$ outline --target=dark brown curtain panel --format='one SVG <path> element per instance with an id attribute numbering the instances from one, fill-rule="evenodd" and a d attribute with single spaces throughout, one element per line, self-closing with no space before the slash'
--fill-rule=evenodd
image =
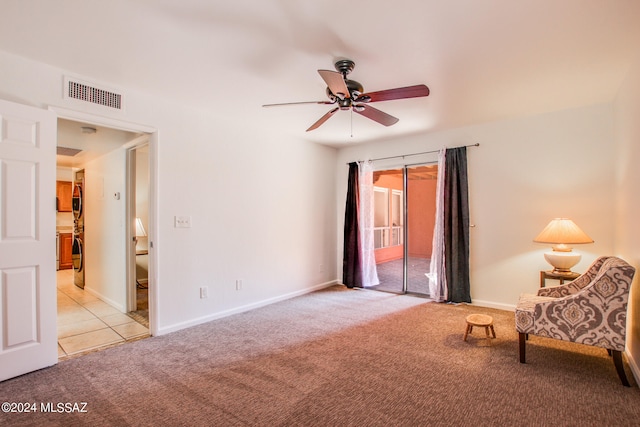
<path id="1" fill-rule="evenodd" d="M 445 267 L 448 293 L 447 301 L 456 303 L 465 302 L 470 303 L 469 258 L 469 217 L 468 194 L 467 164 L 466 147 L 460 147 L 446 150 L 445 167 L 444 200 L 444 217 Z"/>
<path id="2" fill-rule="evenodd" d="M 352 161 L 349 166 L 348 184 L 344 226 L 343 276 L 343 284 L 349 288 L 358 287 L 362 287 L 362 274 L 360 262 L 359 228 L 358 217 L 359 195 L 358 172 L 358 164 Z"/>

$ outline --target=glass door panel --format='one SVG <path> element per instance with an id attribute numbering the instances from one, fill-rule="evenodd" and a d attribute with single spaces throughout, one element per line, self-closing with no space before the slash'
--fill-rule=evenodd
<path id="1" fill-rule="evenodd" d="M 404 232 L 403 228 L 404 216 L 403 198 L 404 193 L 403 176 L 403 169 L 379 171 L 373 173 L 374 185 L 374 199 L 375 203 L 374 212 L 374 232 L 376 267 L 380 284 L 372 288 L 374 289 L 389 292 L 404 293 Z"/>
<path id="2" fill-rule="evenodd" d="M 430 263 L 432 248 L 433 233 L 435 221 L 435 211 L 437 175 L 438 166 L 434 165 L 424 165 L 407 168 L 407 249 L 406 253 L 407 277 L 407 292 L 425 295 L 429 295 L 427 274 L 430 270 Z"/>

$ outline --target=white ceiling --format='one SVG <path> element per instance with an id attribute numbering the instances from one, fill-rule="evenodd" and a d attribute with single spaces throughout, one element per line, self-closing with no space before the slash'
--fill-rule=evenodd
<path id="1" fill-rule="evenodd" d="M 136 0 L 4 0 L 0 17 L 0 46 L 3 50 L 56 66 L 78 75 L 123 87 L 155 93 L 170 99 L 213 111 L 223 119 L 256 126 L 334 146 L 546 112 L 612 101 L 640 45 L 640 0 L 308 0 Z M 335 59 L 350 58 L 357 64 L 350 77 L 364 84 L 365 92 L 425 83 L 431 90 L 430 97 L 375 103 L 375 107 L 401 119 L 389 129 L 358 115 L 340 111 L 316 131 L 304 131 L 331 107 L 314 105 L 262 108 L 265 103 L 325 100 L 325 86 L 316 69 L 332 69 Z"/>
<path id="2" fill-rule="evenodd" d="M 139 135 L 134 133 L 83 123 L 62 119 L 58 119 L 57 126 L 57 146 L 67 148 L 82 150 L 75 155 L 57 155 L 57 166 L 62 167 L 80 167 L 86 163 L 121 147 L 125 144 L 132 141 Z M 96 132 L 90 133 L 89 129 L 94 129 Z"/>

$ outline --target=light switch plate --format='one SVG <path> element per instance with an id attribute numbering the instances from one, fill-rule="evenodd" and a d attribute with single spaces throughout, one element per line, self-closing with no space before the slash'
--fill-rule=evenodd
<path id="1" fill-rule="evenodd" d="M 191 217 L 189 216 L 175 216 L 174 219 L 174 227 L 177 228 L 191 228 Z"/>

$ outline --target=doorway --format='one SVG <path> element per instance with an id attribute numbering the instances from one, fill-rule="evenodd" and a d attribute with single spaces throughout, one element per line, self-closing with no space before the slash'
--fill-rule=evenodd
<path id="1" fill-rule="evenodd" d="M 429 297 L 429 291 L 427 274 L 430 270 L 430 264 L 436 207 L 436 192 L 438 168 L 437 164 L 418 164 L 396 169 L 377 171 L 373 173 L 374 187 L 374 240 L 376 267 L 380 283 L 371 289 L 396 293 L 409 293 Z"/>
<path id="2" fill-rule="evenodd" d="M 144 310 L 145 318 L 133 316 L 130 310 L 128 268 L 135 268 L 135 262 L 131 263 L 128 258 L 135 255 L 135 248 L 131 252 L 126 244 L 138 233 L 127 229 L 123 224 L 134 223 L 135 217 L 129 222 L 129 190 L 124 184 L 128 179 L 127 155 L 130 147 L 144 141 L 147 148 L 138 155 L 141 160 L 144 156 L 149 166 L 149 148 L 151 136 L 145 129 L 122 129 L 117 122 L 97 123 L 84 113 L 78 118 L 74 112 L 59 113 L 58 150 L 68 155 L 57 156 L 58 175 L 69 173 L 73 182 L 77 170 L 82 169 L 85 174 L 83 205 L 85 214 L 83 263 L 85 274 L 85 286 L 83 290 L 73 282 L 74 269 L 57 270 L 58 301 L 58 353 L 60 358 L 72 357 L 127 342 L 150 336 L 149 309 Z M 146 196 L 145 235 L 150 230 L 148 206 L 151 193 L 151 181 L 146 179 Z M 152 274 L 147 274 L 144 291 L 147 296 Z M 69 228 L 69 224 L 61 222 L 59 217 L 56 225 Z M 82 137 L 75 141 L 70 132 L 79 133 Z"/>
<path id="3" fill-rule="evenodd" d="M 128 315 L 148 328 L 149 324 L 149 242 L 147 230 L 149 226 L 149 145 L 148 138 L 144 137 L 131 143 L 127 151 L 127 189 L 128 193 L 127 212 L 126 216 L 131 227 L 131 237 L 127 259 L 129 263 L 127 268 L 128 298 Z"/>

